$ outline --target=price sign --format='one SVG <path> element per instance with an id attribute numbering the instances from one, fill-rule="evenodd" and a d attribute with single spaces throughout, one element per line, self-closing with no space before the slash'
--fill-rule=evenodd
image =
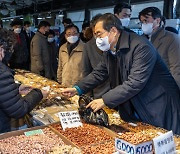
<path id="1" fill-rule="evenodd" d="M 171 131 L 168 132 L 157 137 L 153 139 L 155 151 L 155 153 L 160 154 L 175 154 L 176 152 L 176 150 L 173 136 L 173 132 Z"/>
<path id="2" fill-rule="evenodd" d="M 135 145 L 128 142 L 122 139 L 115 138 L 115 146 L 116 150 L 120 152 L 122 154 L 153 154 L 153 146 L 152 141 L 149 141 Z"/>
<path id="3" fill-rule="evenodd" d="M 31 136 L 40 134 L 44 134 L 42 130 L 40 129 L 36 130 L 34 130 L 26 132 L 24 132 L 25 136 Z"/>
<path id="4" fill-rule="evenodd" d="M 82 126 L 82 125 L 78 111 L 69 111 L 65 112 L 59 112 L 58 114 L 60 119 L 61 125 L 64 131 L 66 128 L 70 128 Z"/>

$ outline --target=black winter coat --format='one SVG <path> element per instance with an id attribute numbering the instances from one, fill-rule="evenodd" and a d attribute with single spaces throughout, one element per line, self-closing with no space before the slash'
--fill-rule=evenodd
<path id="1" fill-rule="evenodd" d="M 0 133 L 10 131 L 11 126 L 10 125 L 10 120 L 11 118 L 15 118 L 17 119 L 23 117 L 26 113 L 30 112 L 43 97 L 41 91 L 38 89 L 34 89 L 29 93 L 26 96 L 22 97 L 19 93 L 19 87 L 14 81 L 14 76 L 12 71 L 5 65 L 1 62 L 0 63 Z"/>
<path id="2" fill-rule="evenodd" d="M 52 78 L 50 79 L 57 80 L 56 77 L 57 79 L 57 74 L 58 62 L 57 57 L 58 59 L 58 48 L 55 43 L 55 41 L 51 43 L 48 42 L 48 46 L 49 54 L 50 58 L 49 56 L 50 62 L 50 70 Z"/>
<path id="3" fill-rule="evenodd" d="M 30 48 L 30 44 L 33 37 L 34 37 L 35 33 L 31 31 L 30 33 L 27 33 L 24 29 L 23 33 L 25 37 L 27 43 L 28 53 L 28 61 L 27 59 L 28 66 L 28 70 L 30 70 L 30 67 L 31 63 L 30 65 L 31 61 Z M 30 36 L 29 37 L 29 35 L 30 35 Z"/>
<path id="4" fill-rule="evenodd" d="M 180 92 L 178 87 L 174 79 L 168 70 L 168 69 L 156 50 L 154 48 L 150 42 L 142 37 L 132 33 L 122 31 L 120 38 L 119 47 L 116 54 L 117 58 L 117 63 L 113 66 L 110 65 L 112 62 L 110 58 L 111 52 L 105 52 L 103 60 L 96 68 L 93 72 L 77 84 L 84 93 L 92 89 L 103 82 L 108 77 L 112 78 L 111 71 L 119 66 L 120 76 L 122 83 L 102 96 L 104 102 L 108 107 L 113 108 L 119 106 L 120 108 L 122 104 L 129 100 L 130 100 L 136 112 L 139 116 L 140 120 L 144 122 L 170 130 L 173 130 L 174 133 L 180 134 Z"/>
<path id="5" fill-rule="evenodd" d="M 14 51 L 9 62 L 10 63 L 10 67 L 14 69 L 15 68 L 24 69 L 28 69 L 28 60 L 29 56 L 27 44 L 25 37 L 26 36 L 22 33 L 18 34 L 13 34 L 17 36 L 15 37 L 18 37 L 17 35 L 19 35 L 19 40 L 19 42 L 17 38 L 17 42 L 14 47 Z"/>
<path id="6" fill-rule="evenodd" d="M 100 51 L 96 45 L 96 41 L 94 37 L 84 45 L 84 50 L 82 56 L 82 69 L 83 77 L 85 77 L 90 74 L 93 70 L 99 64 L 103 57 L 103 54 L 101 50 Z M 92 94 L 93 98 L 101 98 L 103 94 L 110 90 L 110 84 L 108 79 L 106 82 L 100 85 L 94 89 L 93 88 Z"/>

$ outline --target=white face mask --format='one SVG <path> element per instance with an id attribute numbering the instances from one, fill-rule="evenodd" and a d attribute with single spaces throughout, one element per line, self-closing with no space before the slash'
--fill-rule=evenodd
<path id="1" fill-rule="evenodd" d="M 96 44 L 99 49 L 103 51 L 108 51 L 110 49 L 110 45 L 108 36 L 107 36 L 103 38 L 99 38 L 99 36 L 96 40 Z"/>
<path id="2" fill-rule="evenodd" d="M 67 37 L 67 41 L 72 44 L 77 42 L 79 38 L 77 37 L 79 36 L 69 36 L 71 37 Z"/>
<path id="3" fill-rule="evenodd" d="M 152 34 L 153 28 L 153 23 L 150 23 L 146 24 L 142 24 L 142 30 L 145 35 L 149 35 Z"/>
<path id="4" fill-rule="evenodd" d="M 27 33 L 30 33 L 31 31 L 31 27 L 27 27 L 26 30 Z"/>
<path id="5" fill-rule="evenodd" d="M 51 43 L 55 40 L 54 36 L 53 38 L 48 38 L 48 42 Z"/>
<path id="6" fill-rule="evenodd" d="M 21 28 L 15 28 L 14 31 L 17 35 L 18 34 L 21 32 Z"/>
<path id="7" fill-rule="evenodd" d="M 121 21 L 123 27 L 128 27 L 130 22 L 130 18 L 124 18 L 119 20 Z"/>

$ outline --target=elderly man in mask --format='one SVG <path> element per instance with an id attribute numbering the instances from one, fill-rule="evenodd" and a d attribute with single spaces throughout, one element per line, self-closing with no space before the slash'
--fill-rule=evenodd
<path id="1" fill-rule="evenodd" d="M 82 55 L 84 44 L 80 39 L 79 34 L 79 30 L 77 26 L 75 25 L 67 25 L 65 29 L 65 37 L 67 41 L 67 42 L 60 47 L 59 54 L 59 58 L 57 74 L 57 78 L 58 82 L 68 87 L 71 86 L 72 86 L 78 82 L 82 77 Z"/>
<path id="2" fill-rule="evenodd" d="M 112 14 L 108 13 L 99 18 L 95 26 L 96 43 L 99 49 L 105 52 L 104 53 L 102 61 L 89 75 L 79 82 L 72 88 L 69 88 L 62 91 L 62 94 L 66 96 L 72 96 L 76 94 L 82 95 L 80 94 L 86 93 L 104 82 L 109 77 L 111 84 L 115 88 L 113 88 L 102 96 L 102 98 L 94 100 L 87 105 L 87 108 L 91 107 L 95 112 L 104 107 L 114 108 L 118 107 L 120 114 L 122 113 L 121 109 L 123 104 L 126 104 L 127 101 L 131 103 L 132 107 L 132 116 L 136 117 L 140 121 L 144 122 L 170 130 L 173 130 L 174 133 L 180 134 L 180 127 L 179 123 L 180 119 L 180 91 L 174 79 L 168 70 L 168 69 L 155 49 L 148 40 L 134 33 L 129 33 L 124 31 L 118 18 Z"/>

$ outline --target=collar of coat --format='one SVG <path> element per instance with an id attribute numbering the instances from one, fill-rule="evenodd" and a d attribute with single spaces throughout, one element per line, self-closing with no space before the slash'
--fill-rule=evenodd
<path id="1" fill-rule="evenodd" d="M 76 46 L 72 51 L 72 53 L 75 52 L 82 52 L 83 50 L 84 43 L 80 40 L 78 46 L 77 44 L 77 48 Z M 60 50 L 63 52 L 64 52 L 68 53 L 67 46 L 67 42 L 61 46 Z"/>
<path id="2" fill-rule="evenodd" d="M 116 43 L 120 42 L 119 43 L 119 45 L 118 44 L 115 46 L 119 46 L 119 48 L 115 49 L 117 50 L 117 52 L 126 50 L 126 52 L 128 48 L 129 50 L 130 46 L 130 33 L 123 30 L 122 30 L 119 37 L 119 41 Z"/>
<path id="3" fill-rule="evenodd" d="M 46 39 L 47 37 L 40 32 L 38 30 L 36 33 L 37 35 Z"/>
<path id="4" fill-rule="evenodd" d="M 151 42 L 152 42 L 158 37 L 160 39 L 166 36 L 167 31 L 163 28 L 161 27 L 160 26 L 154 34 L 152 34 L 151 38 Z"/>

